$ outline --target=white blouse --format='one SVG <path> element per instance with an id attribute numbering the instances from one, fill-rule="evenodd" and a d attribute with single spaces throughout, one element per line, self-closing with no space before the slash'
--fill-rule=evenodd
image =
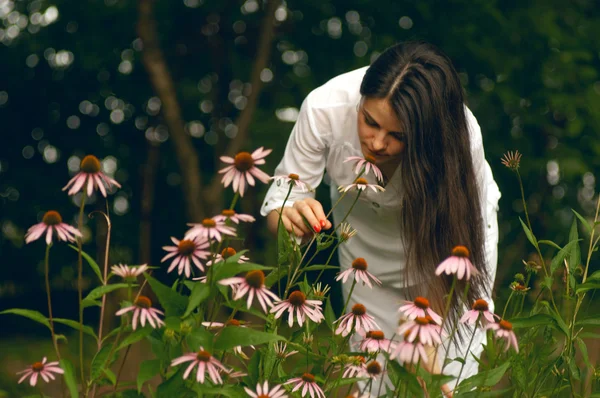
<path id="1" fill-rule="evenodd" d="M 316 188 L 323 178 L 329 184 L 332 204 L 340 198 L 338 186 L 351 184 L 356 178 L 354 162 L 343 163 L 348 156 L 363 156 L 358 137 L 357 120 L 360 97 L 359 88 L 367 66 L 338 76 L 312 91 L 303 103 L 287 144 L 283 158 L 275 170 L 275 175 L 297 174 L 301 180 Z M 386 186 L 385 192 L 363 191 L 351 214 L 346 220 L 359 232 L 348 242 L 338 247 L 341 270 L 347 269 L 355 258 L 364 257 L 369 265 L 368 270 L 383 282 L 383 286 L 372 289 L 357 283 L 350 304 L 358 302 L 363 303 L 388 337 L 395 333 L 398 319 L 397 309 L 402 299 L 415 299 L 406 297 L 403 287 L 415 285 L 414 281 L 403 281 L 405 257 L 399 220 L 399 196 L 403 190 L 399 166 Z M 465 107 L 471 145 L 472 156 L 482 202 L 482 210 L 485 228 L 485 255 L 492 288 L 496 275 L 498 234 L 497 223 L 498 201 L 501 195 L 490 168 L 485 158 L 481 130 L 471 111 Z M 282 206 L 289 189 L 288 183 L 271 184 L 260 211 L 263 216 Z M 337 227 L 355 201 L 357 192 L 352 190 L 340 201 L 333 213 L 333 224 Z M 467 348 L 450 345 L 449 358 L 468 356 L 463 375 L 463 379 L 477 373 L 478 363 L 463 351 Z M 308 197 L 314 197 L 314 192 L 303 192 L 294 188 L 284 206 L 292 206 L 295 201 Z M 485 338 L 485 333 L 477 332 L 470 352 L 479 356 L 482 350 L 481 345 Z M 457 361 L 447 365 L 444 373 L 457 375 L 461 366 Z M 342 286 L 343 296 L 348 297 L 350 282 Z M 494 304 L 490 296 L 483 296 L 489 303 L 489 310 L 494 312 Z M 376 183 L 374 175 L 370 172 L 365 178 L 371 183 Z"/>

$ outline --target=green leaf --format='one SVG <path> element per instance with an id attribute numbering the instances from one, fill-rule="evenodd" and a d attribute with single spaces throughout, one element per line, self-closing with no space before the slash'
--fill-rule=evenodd
<path id="1" fill-rule="evenodd" d="M 588 221 L 582 216 L 577 212 L 575 210 L 571 209 L 575 215 L 579 220 L 581 223 L 587 230 L 590 234 L 592 232 L 592 228 Z"/>
<path id="2" fill-rule="evenodd" d="M 203 327 L 200 327 L 195 329 L 190 333 L 186 336 L 186 341 L 190 349 L 194 351 L 198 351 L 201 346 L 205 349 L 209 351 L 213 351 L 213 335 Z"/>
<path id="3" fill-rule="evenodd" d="M 222 350 L 226 350 L 238 346 L 257 345 L 277 340 L 285 341 L 285 338 L 272 333 L 268 333 L 248 328 L 238 327 L 225 327 L 219 335 L 215 344 L 215 349 Z"/>
<path id="4" fill-rule="evenodd" d="M 600 281 L 594 281 L 590 282 L 587 282 L 580 285 L 576 288 L 576 293 L 579 294 L 587 291 L 590 290 L 600 289 Z"/>
<path id="5" fill-rule="evenodd" d="M 252 356 L 248 364 L 247 370 L 248 376 L 244 378 L 244 380 L 248 386 L 255 386 L 258 382 L 260 375 L 260 369 L 259 371 L 261 360 L 262 355 L 260 350 L 256 350 Z"/>
<path id="6" fill-rule="evenodd" d="M 490 387 L 496 385 L 502 378 L 510 366 L 510 362 L 506 362 L 500 366 L 489 371 L 485 371 L 477 374 L 466 379 L 461 382 L 458 389 L 462 392 L 471 390 L 473 388 L 480 386 L 486 386 Z"/>
<path id="7" fill-rule="evenodd" d="M 312 271 L 321 270 L 326 269 L 324 270 L 331 269 L 340 269 L 340 267 L 339 266 L 325 265 L 312 265 L 302 269 L 306 272 L 307 271 Z"/>
<path id="8" fill-rule="evenodd" d="M 576 341 L 578 345 L 585 364 L 591 370 L 595 369 L 595 368 L 591 363 L 589 359 L 589 357 L 587 347 L 584 341 L 579 337 L 578 338 L 577 336 Z"/>
<path id="9" fill-rule="evenodd" d="M 66 325 L 78 331 L 79 331 L 80 327 L 80 326 L 79 322 L 73 320 L 67 319 L 57 318 L 53 318 L 54 323 L 57 323 Z M 83 328 L 82 328 L 84 333 L 91 336 L 97 341 L 97 337 L 94 331 L 91 327 L 84 325 L 83 324 Z"/>
<path id="10" fill-rule="evenodd" d="M 492 398 L 499 397 L 503 398 L 506 397 L 511 396 L 510 391 L 514 390 L 512 388 L 513 387 L 501 390 L 485 391 L 479 391 L 477 390 L 464 392 L 459 395 L 460 398 L 466 397 L 467 398 Z M 545 395 L 540 395 L 543 396 Z"/>
<path id="11" fill-rule="evenodd" d="M 5 314 L 13 314 L 22 316 L 33 320 L 37 322 L 41 323 L 49 328 L 50 326 L 48 319 L 43 315 L 40 312 L 26 309 L 8 309 L 1 312 L 0 311 L 0 315 Z"/>
<path id="12" fill-rule="evenodd" d="M 569 329 L 564 321 L 560 315 L 555 313 L 554 309 L 550 307 L 550 305 L 547 301 L 543 301 L 539 304 L 546 308 L 546 311 L 547 309 L 549 315 L 555 320 L 556 324 L 555 329 L 562 332 L 565 336 L 569 336 Z"/>
<path id="13" fill-rule="evenodd" d="M 93 301 L 101 297 L 106 294 L 118 289 L 123 288 L 127 288 L 129 284 L 121 283 L 112 284 L 100 286 L 92 290 L 84 299 L 85 300 Z"/>
<path id="14" fill-rule="evenodd" d="M 63 376 L 71 398 L 78 398 L 79 396 L 74 366 L 68 359 L 62 358 L 59 362 L 60 367 L 64 372 Z"/>
<path id="15" fill-rule="evenodd" d="M 332 245 L 335 240 L 334 238 L 328 236 L 330 235 L 318 234 L 316 238 L 316 248 L 317 252 L 324 250 L 328 248 Z"/>
<path id="16" fill-rule="evenodd" d="M 532 244 L 533 246 L 537 248 L 538 246 L 537 241 L 531 230 L 528 227 L 523 221 L 519 216 L 519 218 L 520 222 L 524 231 L 528 239 Z"/>
<path id="17" fill-rule="evenodd" d="M 271 272 L 266 276 L 265 281 L 265 285 L 267 288 L 271 288 L 276 282 L 286 276 L 287 276 L 287 272 L 289 265 L 281 266 L 279 272 L 279 274 L 277 269 Z"/>
<path id="18" fill-rule="evenodd" d="M 580 320 L 576 322 L 576 326 L 600 326 L 600 317 L 596 316 L 595 317 L 591 317 Z"/>
<path id="19" fill-rule="evenodd" d="M 101 302 L 96 300 L 91 300 L 83 299 L 82 302 L 82 308 L 86 308 L 94 306 L 101 307 Z"/>
<path id="20" fill-rule="evenodd" d="M 535 327 L 543 325 L 549 325 L 557 328 L 556 322 L 553 317 L 548 314 L 540 313 L 527 317 L 512 319 L 509 321 L 512 323 L 513 329 L 524 328 L 528 328 Z"/>
<path id="21" fill-rule="evenodd" d="M 160 374 L 161 366 L 160 368 L 161 360 L 159 359 L 154 359 L 148 360 L 143 361 L 140 365 L 140 369 L 137 376 L 137 391 L 140 392 L 144 383 L 149 380 L 155 376 Z"/>
<path id="22" fill-rule="evenodd" d="M 586 281 L 600 281 L 600 270 L 596 271 L 587 277 Z"/>
<path id="23" fill-rule="evenodd" d="M 215 280 L 221 280 L 227 278 L 232 277 L 241 273 L 256 270 L 273 270 L 274 267 L 265 266 L 258 264 L 252 263 L 246 262 L 248 263 L 235 263 L 231 264 L 227 263 L 218 263 L 223 265 L 222 267 L 218 267 L 215 264 L 214 276 Z"/>
<path id="24" fill-rule="evenodd" d="M 574 351 L 572 357 L 567 359 L 567 361 L 568 367 L 572 377 L 576 380 L 580 380 L 581 376 L 580 371 L 576 363 L 574 356 Z"/>
<path id="25" fill-rule="evenodd" d="M 90 366 L 90 380 L 93 381 L 97 380 L 104 372 L 105 369 L 111 365 L 115 358 L 115 351 L 111 354 L 112 345 L 106 345 L 99 350 L 94 357 Z M 109 354 L 111 357 L 109 359 Z"/>
<path id="26" fill-rule="evenodd" d="M 412 396 L 423 396 L 423 390 L 420 385 L 416 377 L 413 373 L 409 372 L 395 360 L 388 360 L 388 371 L 393 380 L 394 385 L 398 385 L 400 381 L 405 382 Z"/>
<path id="27" fill-rule="evenodd" d="M 278 225 L 278 229 L 277 233 L 278 239 L 277 243 L 278 255 L 278 264 L 281 265 L 285 264 L 288 260 L 289 254 L 292 250 L 293 246 L 290 235 L 286 229 L 283 223 L 280 218 Z"/>
<path id="28" fill-rule="evenodd" d="M 183 378 L 183 374 L 185 370 L 186 366 L 180 366 L 179 370 L 173 374 L 172 374 L 170 378 L 159 385 L 156 392 L 156 398 L 196 398 L 197 394 L 185 386 L 185 381 Z"/>
<path id="29" fill-rule="evenodd" d="M 105 368 L 103 371 L 104 376 L 108 379 L 113 387 L 116 383 L 116 377 L 112 370 Z"/>
<path id="30" fill-rule="evenodd" d="M 186 318 L 208 298 L 210 294 L 210 288 L 206 283 L 197 282 L 190 294 L 189 301 L 185 312 L 182 318 Z"/>
<path id="31" fill-rule="evenodd" d="M 139 341 L 150 335 L 154 329 L 147 327 L 141 328 L 134 331 L 125 338 L 118 346 L 117 351 L 122 349 Z"/>
<path id="32" fill-rule="evenodd" d="M 333 309 L 331 303 L 331 299 L 330 297 L 326 299 L 324 315 L 326 323 L 328 326 L 330 330 L 334 331 L 334 328 L 333 323 L 336 319 L 336 317 Z"/>
<path id="33" fill-rule="evenodd" d="M 570 241 L 570 242 L 561 249 L 552 260 L 550 268 L 552 275 L 558 268 L 562 267 L 564 260 L 569 256 L 570 256 L 576 245 L 578 244 L 579 240 Z"/>
<path id="34" fill-rule="evenodd" d="M 579 238 L 577 224 L 577 222 L 574 218 L 571 228 L 569 236 L 569 241 L 571 242 L 575 241 L 576 243 L 570 253 L 568 262 L 570 275 L 572 274 L 579 265 L 581 261 L 581 253 L 579 243 Z"/>
<path id="35" fill-rule="evenodd" d="M 539 240 L 538 242 L 539 244 L 543 244 L 554 247 L 555 248 L 559 250 L 561 250 L 561 247 L 557 244 L 552 241 L 548 240 Z"/>
<path id="36" fill-rule="evenodd" d="M 148 274 L 144 273 L 145 278 L 149 283 L 153 291 L 156 295 L 160 303 L 165 310 L 166 316 L 181 316 L 185 312 L 188 302 L 187 298 L 181 295 L 177 292 L 166 286 Z"/>
<path id="37" fill-rule="evenodd" d="M 98 277 L 101 284 L 103 280 L 102 274 L 98 265 L 94 259 L 82 250 L 82 256 L 90 266 L 94 272 Z M 77 246 L 69 244 L 68 246 L 78 252 L 79 252 L 79 248 Z"/>

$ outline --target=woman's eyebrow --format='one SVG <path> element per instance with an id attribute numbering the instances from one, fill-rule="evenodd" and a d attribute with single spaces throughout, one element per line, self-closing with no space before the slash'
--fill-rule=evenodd
<path id="1" fill-rule="evenodd" d="M 379 126 L 379 123 L 369 114 L 367 110 L 363 107 L 362 110 L 364 115 L 371 121 L 378 126 Z M 389 133 L 395 134 L 399 134 L 403 135 L 406 134 L 402 131 L 390 131 Z"/>

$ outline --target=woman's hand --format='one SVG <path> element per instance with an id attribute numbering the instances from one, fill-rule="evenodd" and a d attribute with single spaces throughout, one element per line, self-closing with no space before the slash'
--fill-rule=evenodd
<path id="1" fill-rule="evenodd" d="M 332 224 L 326 217 L 321 203 L 312 198 L 307 198 L 294 202 L 293 207 L 284 207 L 281 219 L 283 224 L 288 232 L 292 232 L 299 237 L 307 237 L 314 233 L 318 233 L 331 228 Z M 277 231 L 280 208 L 270 212 L 267 217 L 267 224 L 270 231 L 275 234 Z M 311 225 L 310 229 L 306 224 Z"/>

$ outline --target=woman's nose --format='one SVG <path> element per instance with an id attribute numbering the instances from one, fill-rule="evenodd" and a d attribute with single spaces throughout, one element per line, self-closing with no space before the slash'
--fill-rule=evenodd
<path id="1" fill-rule="evenodd" d="M 385 149 L 385 135 L 380 132 L 376 132 L 378 133 L 374 134 L 372 143 L 373 151 L 377 152 L 381 151 Z"/>

